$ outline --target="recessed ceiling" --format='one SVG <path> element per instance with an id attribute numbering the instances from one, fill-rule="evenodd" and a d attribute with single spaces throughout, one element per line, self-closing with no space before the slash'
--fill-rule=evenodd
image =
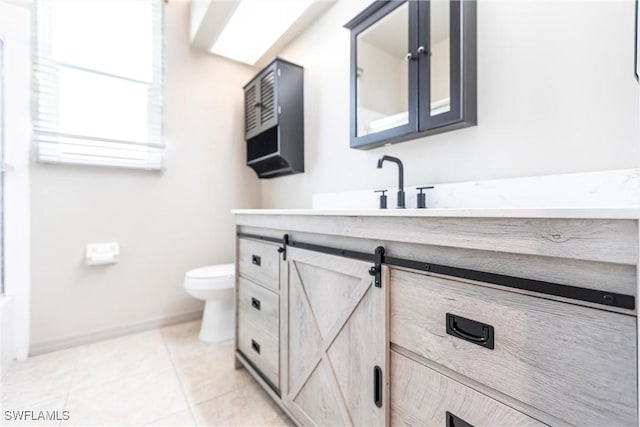
<path id="1" fill-rule="evenodd" d="M 297 36 L 332 5 L 337 0 L 193 0 L 191 6 L 191 44 L 212 53 L 251 65 L 261 66 L 270 60 L 290 41 Z"/>

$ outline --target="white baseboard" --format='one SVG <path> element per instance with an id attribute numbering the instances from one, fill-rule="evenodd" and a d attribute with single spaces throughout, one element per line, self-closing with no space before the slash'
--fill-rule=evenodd
<path id="1" fill-rule="evenodd" d="M 171 316 L 158 318 L 123 326 L 95 332 L 89 334 L 47 341 L 33 342 L 30 347 L 29 355 L 32 356 L 64 349 L 122 336 L 138 332 L 201 319 L 202 317 L 202 309 L 194 312 L 189 312 Z"/>

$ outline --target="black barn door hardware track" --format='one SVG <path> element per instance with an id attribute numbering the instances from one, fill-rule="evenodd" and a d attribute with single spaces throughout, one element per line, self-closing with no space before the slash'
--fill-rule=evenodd
<path id="1" fill-rule="evenodd" d="M 294 241 L 288 234 L 281 238 L 276 238 L 244 233 L 237 233 L 238 237 L 249 238 L 283 244 L 282 252 L 286 255 L 286 246 L 292 247 L 375 263 L 369 273 L 376 277 L 375 284 L 379 288 L 381 284 L 381 266 L 385 265 L 408 268 L 410 269 L 503 286 L 516 289 L 588 302 L 631 310 L 635 309 L 635 296 L 542 281 L 461 268 L 389 256 L 385 254 L 384 248 L 380 246 L 372 253 L 368 253 L 319 245 Z"/>
<path id="2" fill-rule="evenodd" d="M 635 296 L 578 287 L 536 280 L 460 268 L 422 262 L 400 258 L 385 256 L 384 264 L 429 272 L 498 285 L 506 287 L 589 302 L 628 309 L 635 309 Z"/>
<path id="3" fill-rule="evenodd" d="M 374 259 L 375 255 L 371 253 L 367 253 L 349 250 L 330 247 L 312 244 L 302 243 L 303 242 L 294 241 L 290 239 L 288 245 L 292 247 L 317 252 L 333 255 L 339 256 L 347 258 L 373 262 L 375 261 Z"/>
<path id="4" fill-rule="evenodd" d="M 238 232 L 236 237 L 247 238 L 275 243 L 281 243 L 283 242 L 283 238 L 278 238 L 247 233 L 242 233 Z"/>

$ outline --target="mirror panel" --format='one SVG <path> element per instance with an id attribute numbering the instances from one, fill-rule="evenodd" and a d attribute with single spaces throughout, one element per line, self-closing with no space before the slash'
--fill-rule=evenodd
<path id="1" fill-rule="evenodd" d="M 377 22 L 362 32 L 357 37 L 357 75 L 356 79 L 357 109 L 357 127 L 356 131 L 357 137 L 383 131 L 409 123 L 409 106 L 408 61 L 407 57 L 409 41 L 409 6 L 408 2 L 394 10 Z"/>
<path id="2" fill-rule="evenodd" d="M 431 54 L 430 61 L 430 115 L 434 116 L 451 111 L 450 77 L 451 73 L 450 48 L 450 14 L 451 6 L 449 0 L 432 0 L 430 3 L 430 13 L 429 17 L 430 25 L 430 50 Z"/>

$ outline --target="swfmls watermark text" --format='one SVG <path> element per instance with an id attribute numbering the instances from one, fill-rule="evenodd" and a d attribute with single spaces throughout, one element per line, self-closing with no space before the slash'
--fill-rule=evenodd
<path id="1" fill-rule="evenodd" d="M 7 421 L 66 421 L 70 419 L 70 411 L 66 410 L 62 411 L 55 410 L 51 411 L 16 410 L 6 410 L 4 413 L 4 420 Z"/>

